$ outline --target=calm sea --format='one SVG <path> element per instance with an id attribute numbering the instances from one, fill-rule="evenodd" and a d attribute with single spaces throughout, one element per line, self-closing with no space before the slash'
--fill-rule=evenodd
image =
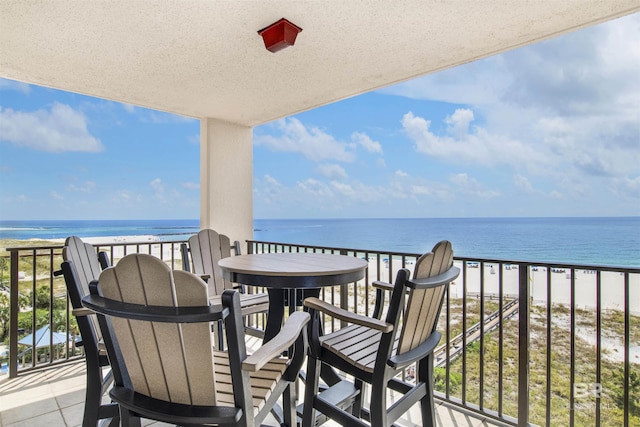
<path id="1" fill-rule="evenodd" d="M 278 242 L 414 253 L 421 253 L 430 249 L 437 241 L 446 239 L 451 241 L 457 256 L 515 260 L 623 266 L 640 266 L 640 217 L 617 217 L 613 218 L 460 218 L 438 219 L 353 219 L 255 220 L 255 239 Z M 111 220 L 103 221 L 0 221 L 0 239 L 60 239 L 70 235 L 85 237 L 112 236 L 156 235 L 162 240 L 185 240 L 199 229 L 199 220 Z"/>

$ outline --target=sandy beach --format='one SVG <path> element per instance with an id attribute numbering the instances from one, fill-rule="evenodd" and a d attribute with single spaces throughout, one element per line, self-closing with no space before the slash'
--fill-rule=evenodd
<path id="1" fill-rule="evenodd" d="M 503 295 L 507 298 L 517 298 L 519 294 L 519 271 L 517 265 L 504 265 L 500 274 L 498 265 L 487 264 L 484 269 L 483 284 L 485 296 L 498 296 L 500 292 L 500 275 L 502 275 Z M 601 279 L 601 296 L 600 304 L 603 309 L 624 310 L 625 300 L 624 274 L 617 272 L 602 272 Z M 597 305 L 597 299 L 596 272 L 589 270 L 575 270 L 575 280 L 574 295 L 576 308 L 585 309 L 595 309 Z M 550 274 L 551 284 L 551 299 L 553 304 L 560 304 L 571 305 L 571 279 L 570 270 L 558 269 L 553 269 Z M 548 299 L 547 280 L 547 269 L 543 267 L 533 267 L 529 273 L 530 295 L 534 304 L 546 304 Z M 629 301 L 632 315 L 640 315 L 640 275 L 630 275 L 629 288 Z M 467 295 L 479 295 L 481 288 L 481 276 L 483 269 L 478 267 L 467 267 L 466 289 Z M 461 260 L 454 263 L 462 270 L 460 275 L 450 288 L 450 295 L 455 298 L 461 298 L 463 293 L 464 270 Z M 370 280 L 376 280 L 371 277 L 376 274 L 377 268 L 375 260 L 369 260 Z M 381 273 L 381 280 L 389 281 L 389 267 L 383 267 Z M 393 264 L 393 278 L 400 266 L 399 260 Z M 413 264 L 407 264 L 406 268 L 413 272 Z"/>

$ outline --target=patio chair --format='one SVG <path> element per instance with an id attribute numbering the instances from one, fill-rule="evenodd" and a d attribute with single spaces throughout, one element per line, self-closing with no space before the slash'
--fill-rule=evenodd
<path id="1" fill-rule="evenodd" d="M 421 402 L 422 426 L 435 426 L 435 410 L 433 396 L 433 351 L 442 336 L 436 329 L 442 302 L 448 286 L 459 274 L 459 269 L 453 266 L 453 254 L 450 242 L 441 241 L 428 253 L 421 256 L 415 264 L 414 278 L 409 280 L 410 272 L 406 269 L 398 270 L 394 286 L 376 281 L 377 300 L 382 300 L 385 291 L 392 291 L 385 320 L 373 318 L 346 311 L 315 298 L 306 298 L 304 303 L 313 318 L 309 326 L 310 345 L 303 415 L 303 426 L 310 427 L 316 425 L 316 410 L 344 426 L 389 427 L 416 403 Z M 318 394 L 319 376 L 323 362 L 354 378 L 354 383 L 343 381 Z M 320 334 L 320 312 L 350 323 L 346 327 L 324 336 Z M 351 389 L 347 391 L 356 396 L 355 403 L 346 407 L 335 404 L 330 392 L 338 386 L 344 388 L 346 382 Z M 398 376 L 406 368 L 416 363 L 415 384 L 403 381 Z M 371 384 L 369 410 L 363 408 L 363 383 Z M 400 394 L 391 406 L 387 406 L 388 388 Z"/>
<path id="2" fill-rule="evenodd" d="M 102 404 L 102 398 L 114 380 L 111 371 L 103 374 L 103 368 L 109 366 L 109 362 L 96 316 L 90 311 L 83 307 L 81 302 L 83 297 L 89 295 L 89 283 L 98 278 L 102 268 L 107 268 L 109 261 L 105 252 L 98 254 L 93 246 L 84 242 L 78 237 L 73 236 L 66 239 L 63 251 L 63 262 L 57 275 L 63 274 L 73 310 L 73 314 L 76 318 L 81 336 L 81 341 L 76 342 L 76 346 L 83 347 L 86 361 L 86 385 L 83 427 L 95 426 L 99 424 L 119 425 L 119 412 L 117 404 L 113 403 Z"/>
<path id="3" fill-rule="evenodd" d="M 269 298 L 267 293 L 246 293 L 244 285 L 239 285 L 226 280 L 217 262 L 221 259 L 231 256 L 231 248 L 233 248 L 236 255 L 240 255 L 240 245 L 237 240 L 232 247 L 227 236 L 210 229 L 204 229 L 189 238 L 188 243 L 181 243 L 181 251 L 183 263 L 183 270 L 192 272 L 202 277 L 207 283 L 212 304 L 220 304 L 222 292 L 227 289 L 240 289 L 240 302 L 243 316 L 259 313 L 267 313 L 269 306 Z M 246 332 L 255 336 L 264 337 L 264 331 L 253 327 L 246 327 Z M 222 325 L 218 324 L 218 348 L 223 349 Z"/>
<path id="4" fill-rule="evenodd" d="M 140 425 L 140 417 L 169 423 L 183 425 L 260 426 L 279 399 L 283 397 L 284 424 L 292 427 L 296 424 L 293 386 L 306 352 L 306 325 L 310 318 L 308 313 L 300 312 L 293 313 L 275 338 L 248 356 L 246 350 L 239 295 L 235 290 L 224 290 L 221 305 L 210 305 L 207 284 L 198 276 L 185 271 L 173 271 L 159 259 L 147 254 L 130 254 L 121 259 L 117 265 L 103 271 L 98 280 L 91 285 L 91 295 L 83 299 L 84 306 L 97 312 L 114 374 L 114 385 L 109 395 L 119 404 L 123 426 Z M 227 352 L 212 349 L 211 321 L 224 321 L 229 347 Z M 282 353 L 293 345 L 292 358 L 282 358 Z"/>

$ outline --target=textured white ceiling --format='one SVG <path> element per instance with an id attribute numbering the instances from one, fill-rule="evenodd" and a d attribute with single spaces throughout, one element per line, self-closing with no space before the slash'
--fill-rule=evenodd
<path id="1" fill-rule="evenodd" d="M 1 0 L 0 5 L 0 76 L 12 79 L 199 118 L 210 117 L 250 126 L 256 125 L 401 81 L 461 64 L 640 10 L 640 0 L 362 0 L 219 1 L 191 0 L 115 0 L 111 1 L 55 0 L 43 1 Z M 266 50 L 257 31 L 283 17 L 303 28 L 294 46 L 274 54 Z"/>

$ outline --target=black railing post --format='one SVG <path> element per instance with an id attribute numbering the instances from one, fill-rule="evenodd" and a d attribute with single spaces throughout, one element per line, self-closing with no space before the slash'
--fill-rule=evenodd
<path id="1" fill-rule="evenodd" d="M 18 366 L 18 354 L 17 350 L 18 344 L 18 314 L 19 310 L 18 291 L 18 262 L 19 258 L 17 249 L 10 252 L 10 299 L 9 342 L 9 377 L 13 378 L 17 377 Z"/>
<path id="2" fill-rule="evenodd" d="M 518 385 L 518 426 L 523 427 L 529 425 L 529 351 L 530 341 L 529 337 L 530 331 L 530 315 L 529 317 L 530 306 L 529 265 L 522 263 L 518 265 L 519 273 L 519 330 Z"/>
<path id="3" fill-rule="evenodd" d="M 342 284 L 340 287 L 340 307 L 345 310 L 349 310 L 348 303 L 348 288 L 349 284 Z M 348 256 L 348 251 L 343 249 L 339 251 L 339 255 Z M 341 320 L 340 325 L 341 328 L 345 328 L 347 326 L 347 322 Z M 357 311 L 357 306 L 356 306 L 354 311 Z M 354 293 L 357 294 L 357 293 L 354 289 Z"/>

